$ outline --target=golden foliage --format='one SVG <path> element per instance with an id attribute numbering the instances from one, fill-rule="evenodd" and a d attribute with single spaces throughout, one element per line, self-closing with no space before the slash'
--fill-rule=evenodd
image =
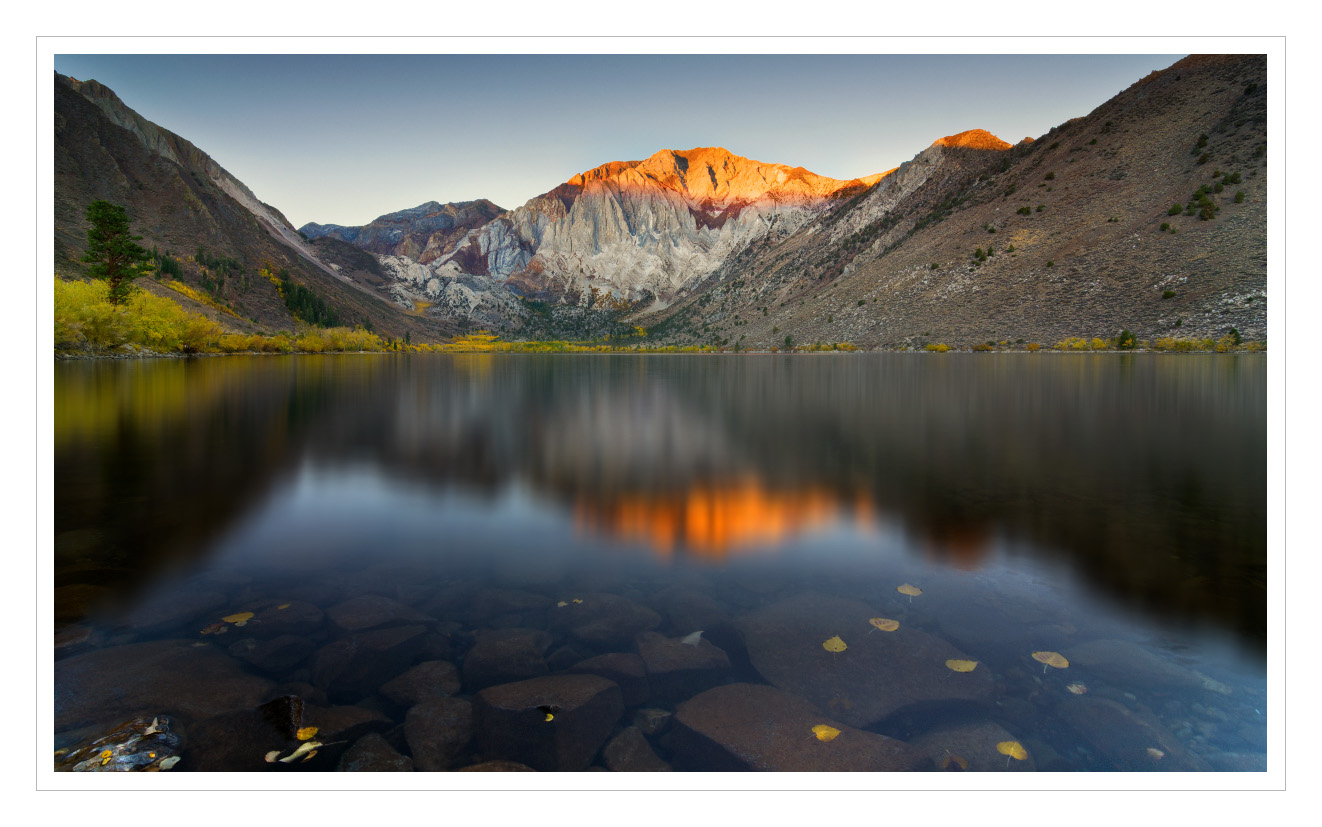
<path id="1" fill-rule="evenodd" d="M 1006 755 L 1017 760 L 1023 760 L 1027 759 L 1027 752 L 1019 742 L 1015 741 L 1004 741 L 997 744 L 997 751 L 1002 754 Z"/>
<path id="2" fill-rule="evenodd" d="M 877 629 L 890 632 L 898 630 L 900 624 L 896 620 L 881 618 L 869 618 L 869 623 Z"/>
<path id="3" fill-rule="evenodd" d="M 977 661 L 957 659 L 950 659 L 945 662 L 946 667 L 953 671 L 958 672 L 965 673 L 973 671 L 978 665 Z"/>
<path id="4" fill-rule="evenodd" d="M 1046 651 L 1036 651 L 1032 653 L 1033 659 L 1039 662 L 1052 667 L 1060 669 L 1068 668 L 1069 664 L 1068 660 L 1060 654 L 1056 652 Z"/>
<path id="5" fill-rule="evenodd" d="M 847 646 L 843 640 L 837 635 L 823 642 L 822 645 L 826 650 L 834 653 L 838 653 L 846 650 Z"/>
<path id="6" fill-rule="evenodd" d="M 831 741 L 840 734 L 840 730 L 823 724 L 819 724 L 811 728 L 817 739 L 821 741 Z"/>

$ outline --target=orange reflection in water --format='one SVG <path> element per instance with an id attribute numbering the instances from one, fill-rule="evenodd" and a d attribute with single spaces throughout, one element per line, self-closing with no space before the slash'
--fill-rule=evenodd
<path id="1" fill-rule="evenodd" d="M 640 492 L 623 494 L 609 501 L 580 499 L 574 510 L 577 529 L 607 534 L 622 541 L 647 542 L 659 556 L 669 558 L 680 547 L 695 556 L 718 560 L 733 552 L 766 551 L 791 537 L 825 525 L 850 508 L 839 496 L 825 489 L 813 487 L 795 491 L 770 491 L 754 478 L 725 485 L 699 485 L 682 492 Z M 877 524 L 870 502 L 862 495 L 852 503 L 857 528 L 870 532 Z"/>

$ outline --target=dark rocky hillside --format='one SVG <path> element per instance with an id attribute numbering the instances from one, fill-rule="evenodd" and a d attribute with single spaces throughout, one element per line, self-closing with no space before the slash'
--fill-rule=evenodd
<path id="1" fill-rule="evenodd" d="M 1266 62 L 1264 56 L 1193 56 L 1139 81 L 1086 116 L 1065 122 L 1037 140 L 1003 150 L 934 145 L 864 194 L 822 216 L 780 243 L 753 244 L 734 255 L 700 291 L 659 314 L 636 318 L 666 340 L 738 343 L 746 349 L 779 346 L 790 335 L 794 344 L 848 341 L 864 347 L 910 347 L 939 342 L 965 347 L 983 342 L 1040 342 L 1048 345 L 1067 337 L 1112 337 L 1125 327 L 1144 340 L 1166 336 L 1218 338 L 1234 326 L 1246 339 L 1266 340 Z M 1208 218 L 1197 203 L 1204 187 Z"/>
<path id="2" fill-rule="evenodd" d="M 84 211 L 90 202 L 101 198 L 124 206 L 143 246 L 175 259 L 180 272 L 176 278 L 232 312 L 195 301 L 150 278 L 138 279 L 138 285 L 202 312 L 237 330 L 293 330 L 297 323 L 272 282 L 260 275 L 260 269 L 283 270 L 322 300 L 344 326 L 364 324 L 382 335 L 400 337 L 410 331 L 414 340 L 436 339 L 450 332 L 431 321 L 403 314 L 388 302 L 370 293 L 369 278 L 377 269 L 372 257 L 329 256 L 341 269 L 319 259 L 311 246 L 299 247 L 298 235 L 278 211 L 265 204 L 194 145 L 132 112 L 112 92 L 94 81 L 81 82 L 55 75 L 55 265 L 59 276 L 80 276 L 87 266 L 79 261 L 86 243 Z"/>

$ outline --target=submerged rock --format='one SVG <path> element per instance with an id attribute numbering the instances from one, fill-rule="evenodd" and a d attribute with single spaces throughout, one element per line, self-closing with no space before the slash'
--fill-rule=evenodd
<path id="1" fill-rule="evenodd" d="M 682 769 L 722 771 L 908 771 L 932 769 L 931 760 L 920 750 L 895 739 L 856 729 L 823 713 L 804 699 L 765 685 L 738 683 L 711 689 L 678 706 L 667 741 Z M 812 729 L 822 724 L 840 731 L 829 741 L 820 740 Z"/>
<path id="2" fill-rule="evenodd" d="M 1090 695 L 1073 698 L 1057 707 L 1056 714 L 1072 727 L 1119 771 L 1207 771 L 1212 768 L 1202 759 L 1191 752 L 1154 715 L 1130 709 L 1115 701 Z"/>
<path id="3" fill-rule="evenodd" d="M 405 721 L 405 735 L 417 769 L 421 771 L 443 771 L 449 769 L 454 760 L 468 747 L 473 735 L 473 706 L 469 701 L 456 698 L 441 698 L 420 703 L 410 708 Z"/>
<path id="4" fill-rule="evenodd" d="M 197 721 L 224 711 L 256 706 L 274 685 L 271 681 L 247 673 L 240 662 L 209 645 L 198 647 L 190 640 L 169 640 L 121 645 L 55 661 L 54 719 L 56 732 L 92 723 L 112 723 L 141 714 L 164 714 Z"/>
<path id="5" fill-rule="evenodd" d="M 327 691 L 330 696 L 349 699 L 374 693 L 381 684 L 400 674 L 409 665 L 425 643 L 426 626 L 416 625 L 375 629 L 332 642 L 316 652 L 312 662 L 312 684 Z"/>
<path id="6" fill-rule="evenodd" d="M 414 768 L 412 759 L 399 753 L 378 733 L 369 733 L 358 740 L 341 758 L 337 770 L 343 772 L 412 772 Z"/>
<path id="7" fill-rule="evenodd" d="M 333 606 L 326 611 L 326 615 L 335 626 L 344 631 L 357 632 L 379 627 L 422 623 L 430 619 L 418 611 L 397 601 L 375 594 L 366 594 Z"/>
<path id="8" fill-rule="evenodd" d="M 910 705 L 950 701 L 989 702 L 993 689 L 992 677 L 984 663 L 964 674 L 946 668 L 946 660 L 977 660 L 943 640 L 904 624 L 894 632 L 874 631 L 868 620 L 878 614 L 863 602 L 811 593 L 785 599 L 737 619 L 736 626 L 743 633 L 753 667 L 773 685 L 810 701 L 851 726 L 867 727 Z M 841 652 L 826 651 L 822 643 L 838 635 L 847 647 Z"/>
<path id="9" fill-rule="evenodd" d="M 174 731 L 174 723 L 166 716 L 143 716 L 121 724 L 108 733 L 88 743 L 57 753 L 55 771 L 92 772 L 152 772 L 171 769 L 180 761 L 181 738 Z"/>
<path id="10" fill-rule="evenodd" d="M 401 675 L 383 685 L 380 691 L 382 695 L 399 706 L 408 707 L 421 702 L 456 695 L 462 686 L 457 666 L 447 661 L 438 660 L 425 662 L 413 667 Z"/>
<path id="11" fill-rule="evenodd" d="M 645 632 L 638 635 L 636 643 L 646 669 L 654 700 L 660 704 L 671 704 L 690 697 L 729 678 L 731 671 L 731 664 L 724 651 L 703 638 L 699 638 L 693 645 L 682 640 L 669 638 L 654 632 Z"/>
<path id="12" fill-rule="evenodd" d="M 939 769 L 951 771 L 1008 771 L 1035 772 L 1037 768 L 1031 752 L 1026 759 L 1015 759 L 997 750 L 997 744 L 1005 742 L 1019 742 L 1018 738 L 994 722 L 982 721 L 941 728 L 924 734 L 908 742 L 926 753 Z"/>
<path id="13" fill-rule="evenodd" d="M 638 727 L 630 726 L 621 731 L 602 749 L 602 757 L 608 769 L 615 772 L 669 772 L 673 768 L 658 757 Z"/>
<path id="14" fill-rule="evenodd" d="M 656 628 L 662 621 L 658 613 L 627 598 L 610 593 L 594 592 L 581 595 L 561 606 L 552 606 L 548 612 L 548 623 L 552 629 L 563 629 L 586 644 L 604 647 L 623 647 L 629 645 L 638 633 Z"/>
<path id="15" fill-rule="evenodd" d="M 511 628 L 482 633 L 464 658 L 463 667 L 464 683 L 471 692 L 490 686 L 545 675 L 550 671 L 543 657 L 552 642 L 551 634 L 541 629 Z"/>
<path id="16" fill-rule="evenodd" d="M 598 675 L 614 682 L 620 686 L 623 700 L 626 706 L 635 706 L 646 702 L 650 696 L 650 691 L 646 667 L 642 658 L 635 653 L 609 653 L 580 661 L 567 670 L 572 673 Z"/>
<path id="17" fill-rule="evenodd" d="M 539 770 L 581 771 L 587 768 L 623 713 L 624 706 L 619 687 L 613 682 L 595 675 L 555 675 L 490 687 L 479 692 L 475 704 L 479 748 L 489 758 L 517 761 Z"/>
<path id="18" fill-rule="evenodd" d="M 1159 657 L 1148 650 L 1132 642 L 1115 639 L 1096 640 L 1070 647 L 1063 652 L 1074 667 L 1097 675 L 1117 687 L 1130 690 L 1139 689 L 1204 689 L 1203 679 L 1191 670 L 1187 670 Z"/>

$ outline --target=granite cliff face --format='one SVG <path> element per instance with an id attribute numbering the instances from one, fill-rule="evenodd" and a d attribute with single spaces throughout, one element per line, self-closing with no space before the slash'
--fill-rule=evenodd
<path id="1" fill-rule="evenodd" d="M 620 309 L 641 303 L 660 308 L 707 277 L 734 253 L 758 239 L 786 237 L 832 205 L 877 183 L 885 174 L 842 182 L 801 169 L 749 160 L 717 147 L 684 151 L 662 150 L 644 161 L 612 162 L 579 174 L 549 192 L 462 234 L 452 243 L 433 234 L 423 245 L 400 225 L 417 226 L 420 213 L 446 215 L 468 205 L 428 205 L 383 217 L 362 229 L 307 224 L 301 231 L 310 236 L 330 234 L 385 256 L 381 264 L 396 275 L 395 301 L 408 307 L 424 300 L 438 308 L 433 313 L 463 312 L 465 306 L 507 307 L 515 296 L 583 307 L 605 306 Z"/>

